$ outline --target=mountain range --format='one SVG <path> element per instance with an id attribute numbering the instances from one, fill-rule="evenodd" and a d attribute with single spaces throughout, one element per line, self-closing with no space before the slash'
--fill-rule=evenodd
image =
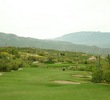
<path id="1" fill-rule="evenodd" d="M 59 50 L 66 51 L 70 51 L 81 52 L 95 54 L 106 54 L 110 53 L 110 49 L 105 48 L 101 48 L 94 46 L 90 46 L 77 44 L 71 43 L 73 42 L 61 41 L 60 39 L 46 40 L 37 39 L 28 37 L 20 37 L 14 34 L 8 34 L 0 32 L 0 47 L 8 46 L 23 47 L 32 47 L 36 48 L 49 49 Z"/>
<path id="2" fill-rule="evenodd" d="M 91 46 L 95 46 L 103 48 L 110 48 L 110 32 L 95 32 L 87 31 L 83 31 L 81 32 L 77 32 L 64 35 L 60 37 L 56 38 L 56 40 L 65 41 L 66 41 L 77 44 L 81 44 Z"/>

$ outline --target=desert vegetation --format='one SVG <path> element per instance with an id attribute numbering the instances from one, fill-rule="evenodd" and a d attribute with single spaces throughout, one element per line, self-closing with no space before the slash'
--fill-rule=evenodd
<path id="1" fill-rule="evenodd" d="M 61 100 L 74 100 L 72 99 L 78 100 L 82 100 L 82 98 L 85 100 L 93 100 L 94 96 L 96 100 L 109 100 L 109 95 L 110 95 L 109 91 L 110 87 L 109 82 L 110 84 L 110 55 L 96 55 L 88 54 L 80 52 L 60 51 L 56 50 L 52 50 L 36 48 L 29 48 L 7 47 L 1 47 L 0 50 L 0 98 L 3 100 L 14 100 L 16 97 L 16 100 L 25 100 L 23 99 L 32 100 L 36 100 L 36 98 L 42 100 L 52 100 L 50 99 L 56 100 L 60 99 Z"/>
<path id="2" fill-rule="evenodd" d="M 109 83 L 110 81 L 110 57 L 109 53 L 108 56 L 92 55 L 80 52 L 61 51 L 56 50 L 52 50 L 36 48 L 26 48 L 8 47 L 1 47 L 0 50 L 0 71 L 2 72 L 6 72 L 14 70 L 18 70 L 19 68 L 28 67 L 33 67 L 54 68 L 58 68 L 66 70 L 71 70 L 76 71 L 74 70 L 86 71 L 90 71 L 92 74 L 92 79 L 91 81 L 98 83 L 105 82 Z"/>

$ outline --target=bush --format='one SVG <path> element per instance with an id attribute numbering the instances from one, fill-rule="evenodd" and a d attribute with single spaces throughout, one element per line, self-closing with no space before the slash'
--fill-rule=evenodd
<path id="1" fill-rule="evenodd" d="M 11 71 L 12 67 L 9 62 L 8 60 L 0 60 L 0 71 L 6 72 Z"/>
<path id="2" fill-rule="evenodd" d="M 17 70 L 22 67 L 24 67 L 24 62 L 23 61 L 18 59 L 19 60 L 10 60 L 4 59 L 0 59 L 0 71 L 7 72 L 13 70 Z"/>
<path id="3" fill-rule="evenodd" d="M 93 70 L 92 77 L 92 82 L 97 83 L 101 83 L 103 80 L 103 71 L 99 69 L 98 69 L 94 71 Z"/>
<path id="4" fill-rule="evenodd" d="M 108 72 L 107 70 L 104 74 L 104 78 L 105 82 L 110 83 L 110 69 Z"/>

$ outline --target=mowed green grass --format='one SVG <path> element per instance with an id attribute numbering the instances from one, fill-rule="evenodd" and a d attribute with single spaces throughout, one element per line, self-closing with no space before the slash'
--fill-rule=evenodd
<path id="1" fill-rule="evenodd" d="M 1 75 L 0 78 L 0 100 L 110 100 L 110 85 L 98 84 L 91 83 L 89 78 L 74 77 L 74 75 L 82 75 L 86 76 L 90 74 L 89 72 L 79 71 L 71 71 L 69 70 L 63 71 L 60 69 L 55 69 L 47 68 L 49 69 L 43 68 L 24 68 L 23 70 L 11 72 L 3 73 L 2 77 Z M 76 82 L 80 82 L 83 84 L 62 84 L 54 83 L 55 80 L 66 80 Z"/>

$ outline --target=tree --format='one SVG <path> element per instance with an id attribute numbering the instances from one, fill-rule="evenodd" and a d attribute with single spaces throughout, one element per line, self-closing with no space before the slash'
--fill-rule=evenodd
<path id="1" fill-rule="evenodd" d="M 107 58 L 109 66 L 108 65 L 108 69 L 110 69 L 110 55 L 108 54 Z"/>
<path id="2" fill-rule="evenodd" d="M 93 71 L 92 76 L 92 81 L 96 83 L 101 83 L 103 80 L 103 72 L 101 64 L 101 57 L 99 56 L 95 58 L 97 58 L 97 63 L 96 67 Z"/>
<path id="3" fill-rule="evenodd" d="M 95 63 L 97 63 L 96 67 L 99 69 L 102 69 L 101 62 L 101 56 L 97 56 L 99 57 L 96 57 L 97 62 Z"/>

